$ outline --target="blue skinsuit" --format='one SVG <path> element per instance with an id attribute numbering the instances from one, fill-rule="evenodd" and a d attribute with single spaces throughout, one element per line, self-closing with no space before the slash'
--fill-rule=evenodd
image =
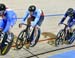
<path id="1" fill-rule="evenodd" d="M 30 12 L 28 10 L 26 11 L 22 21 L 23 24 L 25 20 L 26 21 L 27 18 L 31 16 L 34 16 L 35 17 L 34 21 L 35 22 L 31 24 L 33 27 L 38 24 L 40 26 L 44 18 L 44 15 L 42 15 L 42 11 L 40 9 L 36 9 L 34 13 L 31 15 L 30 16 Z"/>
<path id="2" fill-rule="evenodd" d="M 73 14 L 72 16 L 69 16 L 67 12 L 66 12 L 64 16 L 60 22 L 61 23 L 65 22 L 64 21 L 67 17 L 68 15 L 69 17 L 68 22 L 67 23 L 70 28 L 74 25 L 75 25 L 75 11 L 74 9 Z M 72 36 L 67 38 L 70 44 L 74 42 L 75 38 L 75 33 L 74 31 Z"/>
<path id="3" fill-rule="evenodd" d="M 10 30 L 10 26 L 12 26 L 16 23 L 17 17 L 14 11 L 10 9 L 7 9 L 5 12 L 4 16 L 1 20 L 0 18 L 0 29 L 1 27 L 3 31 L 1 32 L 8 32 Z"/>
<path id="4" fill-rule="evenodd" d="M 73 16 L 69 16 L 67 12 L 65 14 L 60 23 L 63 23 L 64 21 L 67 17 L 68 15 L 69 17 L 68 22 L 67 23 L 69 27 L 72 27 L 75 23 L 75 10 L 73 13 Z"/>
<path id="5" fill-rule="evenodd" d="M 26 11 L 22 21 L 21 23 L 25 23 L 25 22 L 28 18 L 35 17 L 33 19 L 33 23 L 31 23 L 32 28 L 33 27 L 37 26 L 35 25 L 41 26 L 42 23 L 44 19 L 44 15 L 42 10 L 38 9 L 36 9 L 31 16 L 30 13 L 28 10 Z M 33 41 L 34 37 L 33 32 L 29 40 L 32 41 Z"/>

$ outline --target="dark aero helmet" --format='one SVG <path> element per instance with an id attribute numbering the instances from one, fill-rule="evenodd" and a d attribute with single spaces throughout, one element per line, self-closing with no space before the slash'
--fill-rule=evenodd
<path id="1" fill-rule="evenodd" d="M 68 14 L 72 14 L 73 12 L 73 8 L 69 8 L 67 11 Z"/>
<path id="2" fill-rule="evenodd" d="M 34 12 L 36 10 L 36 6 L 32 5 L 31 6 L 30 5 L 28 9 L 30 12 Z"/>
<path id="3" fill-rule="evenodd" d="M 5 11 L 6 10 L 6 6 L 4 4 L 0 4 L 0 11 Z"/>

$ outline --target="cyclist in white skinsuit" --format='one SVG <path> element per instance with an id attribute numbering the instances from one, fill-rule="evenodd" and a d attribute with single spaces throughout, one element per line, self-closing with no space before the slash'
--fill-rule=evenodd
<path id="1" fill-rule="evenodd" d="M 44 19 L 44 14 L 42 10 L 35 7 L 37 6 L 33 5 L 30 5 L 28 9 L 26 10 L 25 14 L 21 23 L 22 23 L 25 23 L 26 19 L 31 18 L 31 21 L 32 19 L 33 23 L 31 23 L 31 27 L 34 28 L 34 26 L 36 31 L 41 25 Z M 32 46 L 35 42 L 35 39 L 33 39 Z M 18 27 L 22 27 L 22 26 L 20 23 L 20 26 Z"/>

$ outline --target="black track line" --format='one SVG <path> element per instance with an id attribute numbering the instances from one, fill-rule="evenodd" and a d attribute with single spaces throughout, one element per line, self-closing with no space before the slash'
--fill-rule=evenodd
<path id="1" fill-rule="evenodd" d="M 32 52 L 27 49 L 23 48 L 25 50 L 37 58 L 40 58 L 38 56 L 32 53 Z M 25 58 L 29 58 L 31 57 L 27 57 Z"/>
<path id="2" fill-rule="evenodd" d="M 26 57 L 27 58 L 35 57 L 41 55 L 52 52 L 64 49 L 68 48 L 75 47 L 75 45 L 71 45 L 73 46 L 69 46 L 57 49 L 45 52 L 36 54 L 34 54 L 27 50 L 27 51 L 33 55 Z"/>

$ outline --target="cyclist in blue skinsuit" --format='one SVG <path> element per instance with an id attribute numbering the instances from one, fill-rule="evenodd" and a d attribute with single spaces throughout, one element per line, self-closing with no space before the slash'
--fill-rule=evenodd
<path id="1" fill-rule="evenodd" d="M 69 8 L 66 12 L 63 18 L 62 19 L 59 24 L 62 24 L 67 17 L 69 17 L 68 22 L 67 23 L 69 28 L 71 29 L 75 24 L 75 10 L 73 8 Z M 74 39 L 70 42 L 73 42 L 75 38 L 72 38 Z M 71 37 L 70 40 L 72 39 Z"/>
<path id="2" fill-rule="evenodd" d="M 30 5 L 28 9 L 26 10 L 25 14 L 21 23 L 26 23 L 25 22 L 27 18 L 28 20 L 30 18 L 32 22 L 33 20 L 33 23 L 31 23 L 31 27 L 34 28 L 35 26 L 35 30 L 39 28 L 41 25 L 44 19 L 44 15 L 43 11 L 35 7 L 37 6 L 34 5 Z M 35 39 L 33 39 L 32 46 L 35 41 Z M 19 27 L 23 27 L 22 26 L 20 23 Z"/>
<path id="3" fill-rule="evenodd" d="M 1 30 L 3 34 L 4 32 L 4 34 L 8 32 L 10 35 L 10 30 L 14 25 L 16 23 L 17 17 L 14 11 L 10 9 L 7 9 L 5 5 L 5 4 L 0 3 L 0 32 Z M 10 40 L 9 40 L 6 42 L 10 42 Z M 8 34 L 8 36 L 9 36 L 9 35 Z"/>

